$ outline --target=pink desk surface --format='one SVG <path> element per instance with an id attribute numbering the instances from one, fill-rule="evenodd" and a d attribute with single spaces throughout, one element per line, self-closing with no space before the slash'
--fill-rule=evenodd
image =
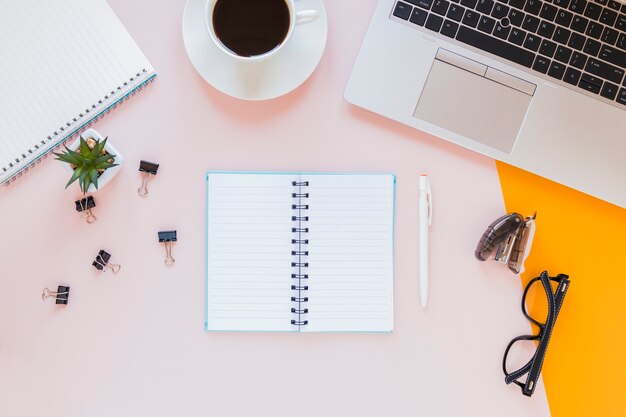
<path id="1" fill-rule="evenodd" d="M 14 186 L 0 191 L 2 238 L 0 257 L 0 417 L 218 416 L 535 416 L 550 415 L 542 384 L 532 398 L 523 397 L 517 387 L 504 385 L 500 362 L 508 340 L 531 329 L 519 310 L 521 280 L 498 266 L 476 262 L 472 251 L 485 226 L 505 211 L 494 161 L 349 105 L 343 99 L 343 91 L 375 5 L 375 0 L 328 1 L 329 41 L 320 66 L 303 86 L 285 97 L 262 103 L 245 102 L 222 95 L 204 82 L 188 60 L 180 31 L 184 1 L 109 1 L 159 73 L 156 83 L 94 126 L 116 143 L 127 162 L 119 176 L 96 195 L 98 222 L 88 226 L 72 209 L 78 188 L 62 191 L 68 173 L 51 158 Z M 395 328 L 392 334 L 306 334 L 208 333 L 204 331 L 205 171 L 210 169 L 393 172 L 397 175 L 395 279 Z M 419 308 L 417 255 L 418 174 L 430 172 L 435 202 L 432 230 L 431 289 L 428 310 Z M 156 160 L 161 166 L 148 199 L 137 198 L 139 159 Z M 163 249 L 156 241 L 157 230 L 177 228 L 180 241 L 174 246 L 175 267 L 163 265 Z M 59 283 L 71 284 L 70 304 L 64 308 L 40 301 L 42 287 L 56 288 Z M 123 268 L 118 275 L 97 272 L 89 265 L 99 249 L 106 249 Z"/>

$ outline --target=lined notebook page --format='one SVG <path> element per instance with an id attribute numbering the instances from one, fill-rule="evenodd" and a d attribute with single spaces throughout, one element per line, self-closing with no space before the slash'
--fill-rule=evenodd
<path id="1" fill-rule="evenodd" d="M 293 198 L 292 175 L 210 174 L 207 179 L 207 313 L 206 330 L 298 331 L 298 326 L 291 325 L 291 259 L 292 243 L 291 221 Z"/>
<path id="2" fill-rule="evenodd" d="M 126 93 L 153 75 L 152 67 L 110 8 L 105 0 L 26 0 L 22 1 L 3 1 L 0 16 L 0 133 L 0 183 L 15 172 L 36 159 L 67 136 L 71 132 L 118 100 Z"/>
<path id="3" fill-rule="evenodd" d="M 206 329 L 211 330 L 309 331 L 391 331 L 393 326 L 393 255 L 394 177 L 389 175 L 264 174 L 210 173 L 207 178 L 207 308 Z M 306 204 L 309 208 L 301 212 L 294 212 L 293 203 Z M 293 192 L 305 193 L 309 196 L 295 202 Z M 308 240 L 308 244 L 297 247 L 292 243 L 293 239 Z M 308 228 L 307 232 L 297 235 L 292 231 L 293 227 Z M 308 286 L 307 290 L 294 292 L 291 285 Z M 293 215 L 309 217 L 301 223 L 294 222 Z M 306 262 L 309 266 L 293 268 L 292 262 Z M 301 188 L 292 186 L 292 181 L 309 183 Z M 309 253 L 303 257 L 291 253 L 298 249 Z M 293 272 L 309 277 L 301 280 L 292 278 Z M 300 303 L 291 300 L 295 296 L 309 299 Z M 292 313 L 293 308 L 308 311 L 301 315 Z M 308 322 L 301 326 L 292 324 L 292 320 Z"/>
<path id="4" fill-rule="evenodd" d="M 394 176 L 387 175 L 303 175 L 304 180 L 309 181 L 309 257 L 308 323 L 301 331 L 391 331 L 393 326 L 393 254 Z"/>

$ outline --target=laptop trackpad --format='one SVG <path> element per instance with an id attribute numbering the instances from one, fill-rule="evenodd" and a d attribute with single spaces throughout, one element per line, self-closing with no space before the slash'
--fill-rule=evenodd
<path id="1" fill-rule="evenodd" d="M 511 152 L 535 90 L 535 85 L 467 58 L 441 49 L 434 62 L 414 113 L 416 117 L 506 153 Z"/>

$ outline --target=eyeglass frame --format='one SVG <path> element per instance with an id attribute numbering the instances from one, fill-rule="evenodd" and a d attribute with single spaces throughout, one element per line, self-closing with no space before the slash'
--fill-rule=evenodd
<path id="1" fill-rule="evenodd" d="M 547 271 L 543 271 L 538 278 L 537 276 L 528 282 L 523 294 L 521 304 L 522 312 L 527 319 L 539 327 L 539 333 L 536 335 L 525 335 L 519 336 L 511 340 L 505 350 L 502 364 L 506 384 L 514 383 L 520 387 L 523 394 L 530 397 L 535 390 L 545 357 L 550 338 L 564 299 L 570 283 L 569 276 L 564 274 L 560 274 L 555 277 L 550 277 Z M 541 323 L 530 316 L 526 310 L 526 298 L 530 288 L 536 281 L 541 281 L 544 290 L 548 300 L 548 314 L 545 323 Z M 514 372 L 509 373 L 506 368 L 506 361 L 510 349 L 516 342 L 522 340 L 540 340 L 533 357 L 523 366 Z M 527 380 L 523 383 L 517 380 L 528 373 Z M 550 281 L 558 282 L 556 290 L 554 292 Z"/>

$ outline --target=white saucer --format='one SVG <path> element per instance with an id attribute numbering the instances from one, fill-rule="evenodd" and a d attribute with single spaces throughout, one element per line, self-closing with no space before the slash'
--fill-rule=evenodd
<path id="1" fill-rule="evenodd" d="M 183 17 L 183 37 L 188 56 L 198 73 L 211 85 L 223 93 L 237 98 L 249 100 L 264 100 L 279 97 L 297 88 L 308 78 L 320 62 L 327 40 L 327 16 L 322 0 L 296 0 L 296 10 L 317 10 L 320 16 L 313 22 L 296 26 L 289 41 L 278 54 L 262 62 L 242 63 L 226 55 L 214 44 L 209 35 L 204 16 L 206 0 L 187 0 Z"/>

